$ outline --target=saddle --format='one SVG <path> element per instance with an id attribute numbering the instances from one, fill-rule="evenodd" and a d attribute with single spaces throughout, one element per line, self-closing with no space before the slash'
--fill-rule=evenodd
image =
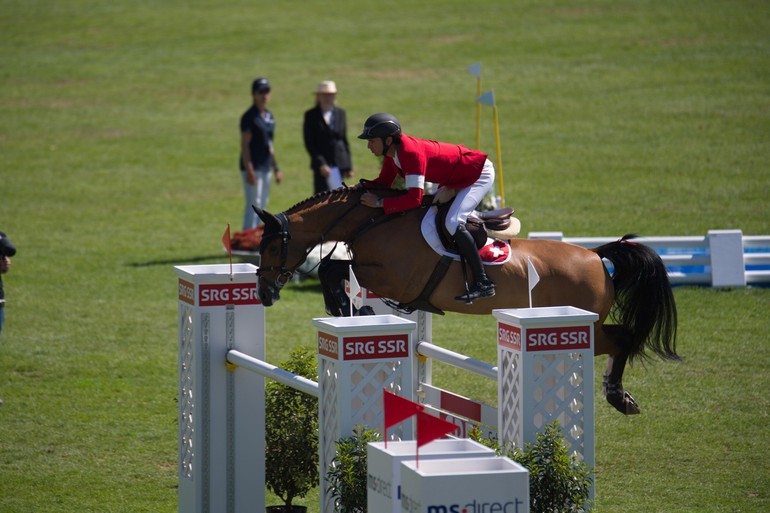
<path id="1" fill-rule="evenodd" d="M 481 212 L 475 211 L 469 215 L 466 221 L 466 228 L 473 238 L 478 249 L 483 248 L 490 236 L 489 232 L 503 232 L 511 227 L 514 209 L 509 207 Z M 436 223 L 437 232 L 445 249 L 452 252 L 458 252 L 453 238 L 446 229 L 445 223 L 449 208 L 454 200 L 454 198 L 448 202 L 437 204 Z"/>

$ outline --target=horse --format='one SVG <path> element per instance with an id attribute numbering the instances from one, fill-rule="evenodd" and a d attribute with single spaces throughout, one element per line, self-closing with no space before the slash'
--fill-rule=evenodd
<path id="1" fill-rule="evenodd" d="M 433 285 L 427 310 L 481 315 L 490 314 L 493 309 L 529 307 L 528 258 L 541 278 L 531 294 L 533 306 L 571 306 L 596 313 L 599 317 L 595 324 L 595 356 L 608 355 L 602 390 L 607 402 L 625 415 L 640 413 L 639 405 L 621 383 L 625 366 L 637 359 L 649 359 L 650 351 L 664 360 L 680 361 L 676 350 L 677 310 L 664 263 L 654 250 L 633 240 L 636 235 L 626 235 L 618 240 L 592 249 L 552 240 L 510 239 L 512 257 L 506 264 L 486 267 L 487 274 L 496 285 L 496 295 L 470 303 L 455 300 L 466 288 L 462 263 L 453 261 L 442 279 Z M 386 188 L 378 190 L 363 182 L 356 185 L 318 193 L 277 215 L 255 208 L 265 226 L 260 248 L 260 266 L 257 272 L 259 298 L 266 308 L 279 301 L 281 289 L 315 246 L 323 242 L 336 241 L 346 243 L 352 258 L 344 263 L 345 273 L 349 262 L 360 285 L 381 296 L 402 304 L 411 304 L 423 293 L 441 257 L 424 241 L 420 226 L 428 205 L 389 216 L 381 209 L 368 207 L 360 203 L 361 195 L 369 189 L 384 198 L 406 192 Z M 612 262 L 613 272 L 609 272 L 602 259 Z"/>

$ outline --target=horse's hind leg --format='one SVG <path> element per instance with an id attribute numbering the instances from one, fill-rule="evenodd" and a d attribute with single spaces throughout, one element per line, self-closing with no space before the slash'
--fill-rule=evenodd
<path id="1" fill-rule="evenodd" d="M 629 350 L 631 339 L 630 334 L 623 326 L 613 325 L 604 325 L 601 329 L 601 335 L 606 339 L 597 341 L 597 351 L 606 352 L 609 356 L 605 373 L 603 378 L 602 391 L 607 401 L 621 413 L 628 415 L 640 413 L 640 408 L 630 393 L 623 389 L 622 378 L 629 355 Z M 611 343 L 616 351 L 606 350 L 606 342 Z M 605 345 L 604 351 L 600 346 Z"/>

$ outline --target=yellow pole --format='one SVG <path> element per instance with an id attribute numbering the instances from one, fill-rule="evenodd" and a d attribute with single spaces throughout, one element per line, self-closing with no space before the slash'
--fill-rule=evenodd
<path id="1" fill-rule="evenodd" d="M 481 149 L 481 106 L 479 102 L 476 102 L 476 149 L 479 150 Z M 477 78 L 477 91 L 476 98 L 481 97 L 481 78 L 479 75 Z"/>
<path id="2" fill-rule="evenodd" d="M 499 130 L 498 111 L 495 103 L 493 107 L 494 124 L 497 158 L 498 170 L 497 168 L 498 185 L 500 200 L 500 208 L 505 208 L 503 176 L 503 168 L 502 163 Z"/>

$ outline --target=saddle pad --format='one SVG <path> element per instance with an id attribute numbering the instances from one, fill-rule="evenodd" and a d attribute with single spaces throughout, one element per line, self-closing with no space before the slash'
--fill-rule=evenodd
<path id="1" fill-rule="evenodd" d="M 460 261 L 460 255 L 448 251 L 443 247 L 437 232 L 435 219 L 437 211 L 437 207 L 431 205 L 423 219 L 421 225 L 422 234 L 425 240 L 432 249 L 439 255 L 452 257 L 456 261 Z M 511 258 L 511 249 L 509 243 L 502 241 L 489 238 L 483 248 L 479 250 L 482 261 L 485 265 L 501 265 L 507 263 Z"/>

